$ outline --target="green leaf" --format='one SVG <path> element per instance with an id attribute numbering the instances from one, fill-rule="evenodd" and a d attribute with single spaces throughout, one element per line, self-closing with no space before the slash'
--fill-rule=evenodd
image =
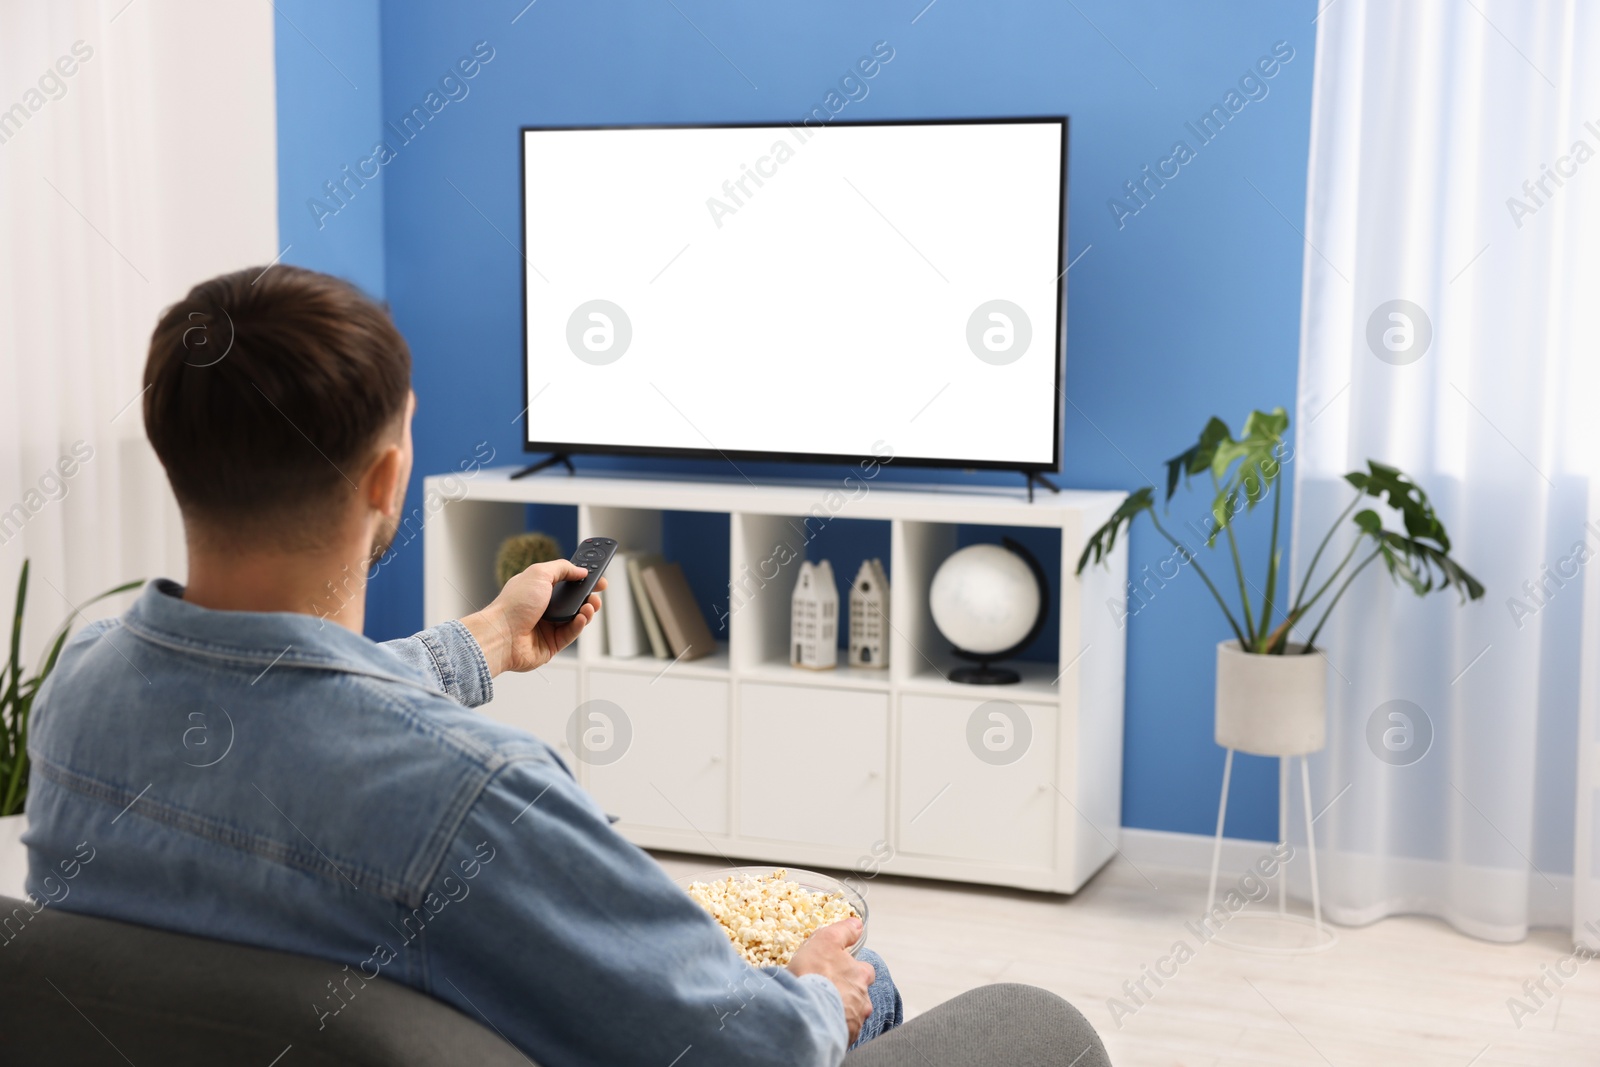
<path id="1" fill-rule="evenodd" d="M 8 667 L 11 680 L 9 690 L 14 691 L 18 687 L 21 669 L 20 648 L 22 625 L 30 567 L 30 561 L 25 559 L 22 566 L 17 589 L 11 635 Z"/>
<path id="2" fill-rule="evenodd" d="M 1246 418 L 1245 433 L 1248 438 L 1262 437 L 1274 440 L 1281 440 L 1291 424 L 1289 416 L 1284 408 L 1278 407 L 1269 412 L 1254 411 Z"/>
<path id="3" fill-rule="evenodd" d="M 1431 576 L 1425 571 L 1420 571 L 1413 565 L 1409 556 L 1384 539 L 1380 539 L 1379 544 L 1380 556 L 1391 576 L 1404 581 L 1419 596 L 1427 595 L 1431 588 Z"/>
<path id="4" fill-rule="evenodd" d="M 1454 585 L 1464 602 L 1483 597 L 1484 586 L 1450 556 L 1451 544 L 1447 531 L 1435 512 L 1425 492 L 1411 478 L 1398 469 L 1369 459 L 1367 471 L 1350 472 L 1345 479 L 1360 492 L 1381 499 L 1400 514 L 1406 534 L 1386 530 L 1378 513 L 1368 508 L 1352 516 L 1361 533 L 1376 542 L 1381 558 L 1392 577 L 1407 584 L 1418 596 Z"/>
<path id="5" fill-rule="evenodd" d="M 1427 541 L 1382 528 L 1375 512 L 1366 509 L 1352 517 L 1364 534 L 1375 542 L 1383 562 L 1391 577 L 1406 584 L 1419 597 L 1437 590 L 1455 587 L 1463 604 L 1484 597 L 1485 587 L 1445 551 Z"/>
<path id="6" fill-rule="evenodd" d="M 1400 512 L 1407 533 L 1414 539 L 1431 540 L 1442 552 L 1449 553 L 1451 546 L 1447 533 L 1435 513 L 1425 492 L 1400 470 L 1369 459 L 1367 472 L 1351 472 L 1345 476 L 1347 481 L 1358 490 L 1374 497 L 1385 498 L 1389 506 Z"/>
<path id="7" fill-rule="evenodd" d="M 1139 514 L 1153 508 L 1153 487 L 1146 486 L 1138 490 L 1125 499 L 1109 519 L 1090 536 L 1078 561 L 1075 573 L 1081 575 L 1093 556 L 1093 562 L 1100 562 L 1111 553 L 1116 541 L 1118 530 L 1125 524 L 1131 529 L 1132 522 Z"/>
<path id="8" fill-rule="evenodd" d="M 1214 416 L 1207 424 L 1196 445 L 1167 462 L 1167 500 L 1171 499 L 1181 478 L 1186 482 L 1190 475 L 1209 471 L 1219 484 L 1211 509 L 1214 527 L 1209 533 L 1206 545 L 1213 546 L 1217 535 L 1229 527 L 1243 502 L 1244 510 L 1250 511 L 1267 497 L 1278 482 L 1283 468 L 1278 453 L 1289 424 L 1288 414 L 1280 407 L 1269 412 L 1253 411 L 1247 416 L 1241 436 L 1237 440 L 1224 422 Z"/>
<path id="9" fill-rule="evenodd" d="M 1218 445 L 1225 441 L 1232 441 L 1231 432 L 1225 423 L 1213 416 L 1203 429 L 1197 444 L 1178 456 L 1167 461 L 1167 481 L 1166 500 L 1170 501 L 1175 492 L 1180 478 L 1187 484 L 1188 477 L 1208 470 L 1211 466 Z"/>

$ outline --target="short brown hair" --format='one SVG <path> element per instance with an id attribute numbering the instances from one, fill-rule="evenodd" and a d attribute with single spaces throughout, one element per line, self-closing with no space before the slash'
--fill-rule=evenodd
<path id="1" fill-rule="evenodd" d="M 153 332 L 146 369 L 143 408 L 146 433 L 167 474 L 185 518 L 243 533 L 252 523 L 325 514 L 353 489 L 367 459 L 375 454 L 382 436 L 403 413 L 409 392 L 411 360 L 407 344 L 384 309 L 347 281 L 311 270 L 279 265 L 225 274 L 195 286 L 186 297 L 166 310 Z"/>

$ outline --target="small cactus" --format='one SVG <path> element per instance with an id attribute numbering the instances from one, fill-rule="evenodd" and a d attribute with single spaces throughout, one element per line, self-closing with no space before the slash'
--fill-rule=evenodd
<path id="1" fill-rule="evenodd" d="M 514 577 L 531 565 L 564 558 L 559 544 L 553 537 L 539 532 L 526 532 L 511 536 L 502 543 L 497 554 L 496 573 L 499 584 L 502 588 Z"/>

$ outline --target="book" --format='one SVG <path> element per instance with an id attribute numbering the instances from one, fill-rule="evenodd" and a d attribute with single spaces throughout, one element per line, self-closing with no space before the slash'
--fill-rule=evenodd
<path id="1" fill-rule="evenodd" d="M 671 658 L 669 650 L 643 579 L 644 568 L 665 562 L 659 554 L 645 553 L 631 553 L 627 563 L 627 572 L 634 601 L 639 611 L 644 629 L 652 654 L 658 658 Z"/>
<path id="2" fill-rule="evenodd" d="M 695 600 L 680 566 L 676 563 L 658 563 L 642 568 L 643 583 L 673 656 L 686 660 L 697 659 L 716 651 L 715 641 L 704 616 Z"/>
<path id="3" fill-rule="evenodd" d="M 606 626 L 602 624 L 593 626 L 593 631 L 601 656 L 610 655 L 610 641 Z M 599 602 L 598 613 L 603 611 L 609 595 L 601 591 L 593 594 Z"/>
<path id="4" fill-rule="evenodd" d="M 603 607 L 601 617 L 605 623 L 603 629 L 607 640 L 609 656 L 629 658 L 645 654 L 648 648 L 643 621 L 633 594 L 633 587 L 627 572 L 628 561 L 635 553 L 618 551 L 613 558 L 611 568 L 612 578 L 602 596 Z"/>

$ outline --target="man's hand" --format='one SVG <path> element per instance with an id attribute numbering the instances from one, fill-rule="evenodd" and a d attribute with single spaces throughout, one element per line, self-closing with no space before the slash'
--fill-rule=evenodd
<path id="1" fill-rule="evenodd" d="M 848 947 L 859 939 L 861 932 L 861 920 L 850 918 L 816 930 L 792 956 L 787 968 L 795 975 L 821 974 L 836 986 L 843 1002 L 849 1042 L 853 1044 L 863 1023 L 873 1009 L 868 991 L 875 978 L 875 970 L 871 964 L 858 961 L 848 953 Z"/>
<path id="2" fill-rule="evenodd" d="M 483 651 L 491 676 L 507 671 L 525 672 L 543 666 L 576 638 L 594 617 L 600 606 L 599 598 L 591 594 L 572 621 L 559 625 L 540 621 L 550 602 L 556 583 L 585 578 L 588 571 L 565 560 L 531 565 L 508 582 L 500 594 L 488 607 L 461 620 Z M 596 593 L 607 586 L 603 577 L 596 585 Z"/>

